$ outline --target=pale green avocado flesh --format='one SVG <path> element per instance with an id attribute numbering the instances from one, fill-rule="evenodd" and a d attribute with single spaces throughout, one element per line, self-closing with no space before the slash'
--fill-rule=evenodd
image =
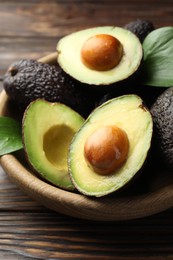
<path id="1" fill-rule="evenodd" d="M 32 167 L 42 178 L 59 187 L 69 190 L 73 190 L 74 186 L 71 181 L 68 173 L 67 156 L 70 143 L 73 137 L 76 132 L 81 126 L 85 120 L 81 116 L 70 108 L 62 104 L 58 103 L 50 103 L 44 100 L 38 99 L 30 104 L 28 108 L 26 109 L 23 120 L 23 128 L 22 126 L 24 148 L 29 162 Z"/>
<path id="2" fill-rule="evenodd" d="M 80 192 L 86 195 L 99 197 L 116 191 L 125 186 L 136 174 L 140 170 L 146 159 L 151 143 L 153 128 L 153 124 L 151 114 L 143 104 L 141 98 L 136 95 L 125 95 L 108 101 L 93 111 L 77 133 L 75 135 L 70 146 L 68 158 L 69 170 L 73 183 Z M 119 127 L 126 132 L 129 140 L 129 150 L 126 162 L 117 170 L 109 175 L 101 175 L 93 171 L 87 164 L 84 157 L 84 146 L 87 139 L 92 133 L 101 127 L 106 125 Z"/>
<path id="3" fill-rule="evenodd" d="M 57 47 L 58 57 L 57 59 L 59 64 L 65 72 L 77 80 L 83 83 L 89 84 L 100 85 L 107 85 L 127 79 L 131 75 L 137 70 L 141 62 L 143 54 L 142 46 L 138 38 L 134 34 L 127 30 L 123 28 L 111 26 L 100 26 L 102 27 L 97 27 L 86 29 L 79 31 L 75 32 L 64 37 L 58 42 Z M 83 64 L 81 57 L 81 50 L 86 40 L 93 36 L 100 34 L 105 34 L 110 35 L 118 39 L 121 43 L 123 47 L 123 54 L 120 63 L 112 69 L 105 71 L 98 71 L 90 69 Z"/>

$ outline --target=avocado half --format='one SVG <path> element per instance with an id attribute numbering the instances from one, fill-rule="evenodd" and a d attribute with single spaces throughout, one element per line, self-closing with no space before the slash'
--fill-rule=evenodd
<path id="1" fill-rule="evenodd" d="M 144 105 L 142 100 L 139 96 L 131 94 L 133 95 L 126 95 L 115 98 L 108 101 L 93 111 L 79 130 L 75 135 L 70 146 L 68 157 L 69 172 L 74 186 L 82 193 L 89 196 L 94 196 L 98 197 L 106 195 L 116 191 L 125 186 L 136 174 L 140 170 L 146 159 L 150 148 L 153 130 L 153 124 L 151 115 L 147 108 Z M 109 125 L 119 127 L 125 131 L 128 137 L 129 143 L 129 151 L 125 163 L 115 171 L 108 175 L 100 175 L 91 168 L 88 165 L 85 159 L 84 150 L 85 143 L 88 137 L 96 130 L 104 126 L 111 126 Z"/>
<path id="2" fill-rule="evenodd" d="M 129 31 L 125 29 L 120 27 L 108 26 L 100 26 L 102 27 L 97 27 L 86 29 L 79 31 L 75 32 L 64 37 L 58 42 L 57 47 L 58 57 L 57 59 L 59 64 L 66 73 L 77 80 L 83 83 L 97 85 L 109 85 L 113 83 L 121 81 L 128 78 L 130 76 L 137 70 L 140 64 L 143 55 L 143 51 L 142 46 L 139 40 L 136 35 Z M 96 35 L 100 35 L 101 34 L 110 35 L 114 37 L 119 40 L 122 45 L 123 49 L 123 53 L 120 61 L 117 66 L 111 69 L 104 71 L 99 71 L 91 69 L 84 65 L 81 58 L 81 51 L 84 44 L 88 39 Z"/>
<path id="3" fill-rule="evenodd" d="M 24 149 L 29 163 L 34 171 L 39 174 L 39 176 L 48 181 L 56 186 L 63 188 L 67 190 L 73 190 L 74 188 L 69 176 L 68 172 L 67 157 L 69 145 L 75 133 L 81 126 L 84 120 L 80 115 L 67 106 L 63 104 L 59 103 L 51 103 L 42 99 L 38 99 L 30 104 L 25 111 L 23 119 L 22 126 Z"/>

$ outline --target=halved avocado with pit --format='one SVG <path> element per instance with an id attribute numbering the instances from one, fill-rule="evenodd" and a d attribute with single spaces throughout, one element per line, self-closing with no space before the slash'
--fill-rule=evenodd
<path id="1" fill-rule="evenodd" d="M 63 188 L 67 190 L 73 190 L 74 188 L 69 176 L 68 172 L 67 159 L 68 149 L 71 141 L 76 131 L 80 128 L 84 121 L 84 119 L 77 113 L 67 106 L 63 104 L 59 103 L 51 103 L 41 99 L 36 99 L 38 100 L 32 102 L 27 108 L 24 114 L 22 125 L 23 138 L 24 148 L 28 160 L 34 171 L 40 175 L 44 179 L 48 181 L 56 186 Z"/>
<path id="2" fill-rule="evenodd" d="M 70 146 L 68 157 L 69 172 L 73 183 L 80 192 L 86 195 L 100 197 L 119 190 L 132 180 L 144 163 L 151 145 L 153 126 L 152 118 L 150 113 L 143 103 L 142 99 L 136 95 L 125 95 L 110 100 L 105 103 L 93 111 L 77 133 L 75 135 Z"/>
<path id="3" fill-rule="evenodd" d="M 137 37 L 129 31 L 121 27 L 105 26 L 90 28 L 75 32 L 64 37 L 57 43 L 58 63 L 67 74 L 79 81 L 83 83 L 97 85 L 107 85 L 127 79 L 130 76 L 137 70 L 141 62 L 143 54 L 142 46 Z"/>

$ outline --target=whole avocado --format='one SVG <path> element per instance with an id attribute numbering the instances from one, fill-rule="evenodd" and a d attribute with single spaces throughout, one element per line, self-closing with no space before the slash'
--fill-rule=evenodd
<path id="1" fill-rule="evenodd" d="M 160 155 L 163 160 L 168 167 L 169 169 L 173 170 L 173 87 L 169 87 L 171 88 L 166 89 L 157 99 L 151 108 L 151 112 L 153 119 L 154 125 L 154 129 L 156 144 Z"/>
<path id="2" fill-rule="evenodd" d="M 95 94 L 87 89 L 82 88 L 80 83 L 64 73 L 62 69 L 58 65 L 56 66 L 42 63 L 35 60 L 23 59 L 11 64 L 4 77 L 3 85 L 5 90 L 7 94 L 15 105 L 23 111 L 29 104 L 31 102 L 39 98 L 45 99 L 50 102 L 59 102 L 65 104 L 84 116 L 87 116 L 94 107 L 95 101 Z"/>
<path id="3" fill-rule="evenodd" d="M 145 38 L 149 33 L 155 29 L 153 24 L 152 22 L 147 20 L 146 20 L 139 19 L 132 21 L 125 25 L 124 28 L 125 28 L 130 31 L 134 33 L 139 39 L 141 43 L 143 42 Z"/>

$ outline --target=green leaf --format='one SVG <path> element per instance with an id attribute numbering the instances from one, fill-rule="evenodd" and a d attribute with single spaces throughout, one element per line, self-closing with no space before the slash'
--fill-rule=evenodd
<path id="1" fill-rule="evenodd" d="M 19 122 L 11 118 L 7 117 L 0 117 L 0 156 L 6 154 L 19 150 L 23 148 L 22 139 L 21 126 Z"/>
<path id="2" fill-rule="evenodd" d="M 173 86 L 173 27 L 162 27 L 151 32 L 145 39 L 143 43 L 144 57 L 142 68 L 142 75 L 143 77 L 142 82 L 146 85 L 165 87 L 168 87 Z"/>

